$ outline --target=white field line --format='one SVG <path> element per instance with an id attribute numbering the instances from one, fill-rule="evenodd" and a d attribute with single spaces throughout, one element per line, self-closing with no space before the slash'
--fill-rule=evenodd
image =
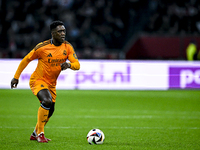
<path id="1" fill-rule="evenodd" d="M 78 115 L 74 116 L 66 115 L 65 116 L 61 115 L 54 115 L 55 118 L 69 118 L 80 119 L 78 118 L 87 119 L 198 119 L 199 121 L 200 117 L 199 115 L 197 116 L 186 116 L 182 115 L 178 116 L 169 115 L 167 116 L 151 115 L 140 115 L 126 116 L 128 115 L 122 116 L 116 115 L 116 116 L 114 115 L 102 116 L 82 115 Z M 12 117 L 17 118 L 37 118 L 37 115 L 0 115 L 0 118 L 14 118 Z"/>
<path id="2" fill-rule="evenodd" d="M 100 126 L 102 127 L 95 127 L 97 128 L 112 129 L 145 129 L 149 130 L 147 129 L 151 130 L 153 129 L 168 130 L 166 129 L 171 130 L 178 130 L 182 129 L 187 130 L 199 130 L 200 128 L 200 127 L 130 127 L 132 126 L 128 127 L 106 127 Z M 52 127 L 47 126 L 44 128 L 55 129 L 88 129 L 88 128 L 90 129 L 91 127 L 58 127 L 60 126 Z M 0 126 L 0 129 L 34 129 L 34 127 L 13 127 L 15 126 L 11 127 L 7 126 L 6 127 Z"/>

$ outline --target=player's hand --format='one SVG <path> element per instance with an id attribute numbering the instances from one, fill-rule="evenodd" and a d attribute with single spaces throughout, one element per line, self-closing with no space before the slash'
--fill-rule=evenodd
<path id="1" fill-rule="evenodd" d="M 71 67 L 71 64 L 66 62 L 65 62 L 61 64 L 61 70 L 66 70 L 66 69 Z"/>
<path id="2" fill-rule="evenodd" d="M 17 88 L 18 80 L 18 79 L 13 78 L 11 81 L 11 90 L 13 88 Z"/>

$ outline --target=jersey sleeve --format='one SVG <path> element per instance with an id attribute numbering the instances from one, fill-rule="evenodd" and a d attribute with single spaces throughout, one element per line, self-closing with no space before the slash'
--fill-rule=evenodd
<path id="1" fill-rule="evenodd" d="M 28 53 L 22 60 L 20 63 L 14 76 L 15 79 L 19 79 L 20 76 L 22 72 L 26 67 L 29 63 L 31 61 L 37 58 L 38 58 L 37 51 L 36 53 L 35 49 L 34 49 Z"/>
<path id="2" fill-rule="evenodd" d="M 70 45 L 69 55 L 68 56 L 68 60 L 69 60 L 71 65 L 70 69 L 75 70 L 79 70 L 80 68 L 80 64 L 77 57 L 75 52 L 72 46 Z"/>

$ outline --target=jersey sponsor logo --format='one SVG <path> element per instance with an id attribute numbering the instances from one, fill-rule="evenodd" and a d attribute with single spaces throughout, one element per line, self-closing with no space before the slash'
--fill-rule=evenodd
<path id="1" fill-rule="evenodd" d="M 63 55 L 67 56 L 65 55 L 67 55 L 67 51 L 65 49 L 63 52 Z"/>
<path id="2" fill-rule="evenodd" d="M 57 66 L 61 66 L 59 65 L 67 60 L 65 59 L 50 59 L 49 57 L 48 62 L 49 64 L 50 62 L 51 67 Z"/>
<path id="3" fill-rule="evenodd" d="M 52 54 L 50 53 L 46 56 L 48 57 L 52 57 Z"/>
<path id="4" fill-rule="evenodd" d="M 65 61 L 65 59 L 48 59 L 48 63 L 61 63 Z"/>
<path id="5" fill-rule="evenodd" d="M 44 85 L 41 85 L 41 87 L 44 87 Z"/>

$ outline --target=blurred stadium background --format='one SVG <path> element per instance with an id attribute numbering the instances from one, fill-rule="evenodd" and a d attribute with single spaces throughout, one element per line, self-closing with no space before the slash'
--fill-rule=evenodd
<path id="1" fill-rule="evenodd" d="M 0 0 L 0 58 L 23 58 L 37 43 L 50 38 L 49 25 L 52 20 L 61 20 L 65 23 L 67 31 L 67 40 L 73 44 L 79 59 L 149 59 L 172 60 L 186 60 L 186 48 L 190 41 L 192 40 L 196 41 L 197 45 L 200 45 L 200 1 L 196 0 L 186 0 L 178 1 L 170 0 L 166 1 L 162 0 L 30 0 L 26 1 L 20 0 Z"/>

